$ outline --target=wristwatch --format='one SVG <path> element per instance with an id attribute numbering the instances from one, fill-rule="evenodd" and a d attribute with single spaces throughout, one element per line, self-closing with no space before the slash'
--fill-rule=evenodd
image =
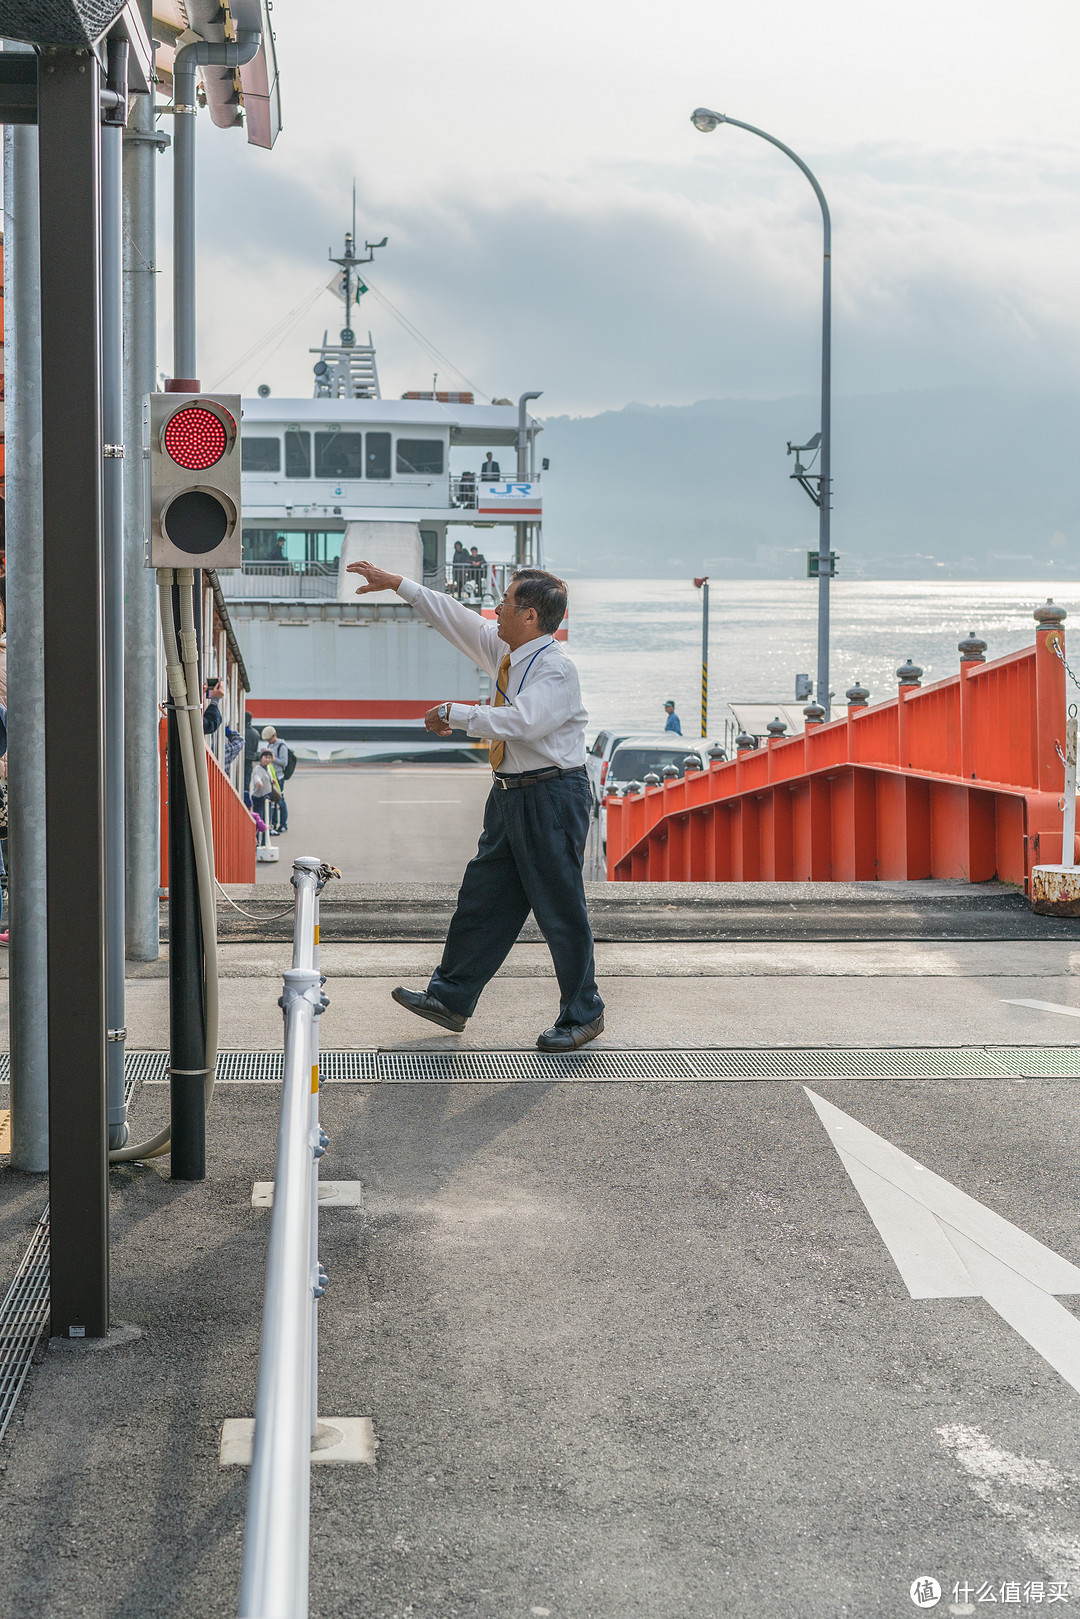
<path id="1" fill-rule="evenodd" d="M 440 719 L 445 722 L 449 723 L 449 715 L 451 706 L 450 702 L 445 702 L 438 707 L 437 711 Z"/>

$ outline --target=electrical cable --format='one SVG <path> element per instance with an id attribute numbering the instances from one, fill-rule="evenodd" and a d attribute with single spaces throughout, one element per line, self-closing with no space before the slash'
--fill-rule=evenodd
<path id="1" fill-rule="evenodd" d="M 249 919 L 260 923 L 278 920 L 288 915 L 293 915 L 295 911 L 295 906 L 291 906 L 286 910 L 264 917 L 255 914 L 245 910 L 234 902 L 221 883 L 215 879 L 215 885 L 221 896 L 235 910 L 240 914 Z"/>
<path id="2" fill-rule="evenodd" d="M 198 883 L 203 941 L 206 1027 L 204 1096 L 207 1107 L 213 1096 L 219 1040 L 219 1000 L 213 858 L 213 840 L 205 746 L 201 729 L 202 708 L 199 696 L 197 639 L 194 624 L 194 570 L 176 570 L 181 606 L 181 626 L 178 646 L 172 589 L 174 577 L 173 569 L 158 569 L 157 577 L 168 686 L 175 710 Z M 144 1142 L 115 1149 L 109 1153 L 109 1163 L 140 1161 L 169 1152 L 172 1132 L 168 1127 Z"/>

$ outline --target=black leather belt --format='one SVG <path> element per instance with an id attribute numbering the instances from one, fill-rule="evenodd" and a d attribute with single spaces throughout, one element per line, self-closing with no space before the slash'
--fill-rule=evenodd
<path id="1" fill-rule="evenodd" d="M 504 790 L 508 790 L 532 785 L 545 780 L 585 773 L 585 766 L 567 768 L 553 767 L 538 771 L 506 775 L 494 774 L 494 784 Z"/>

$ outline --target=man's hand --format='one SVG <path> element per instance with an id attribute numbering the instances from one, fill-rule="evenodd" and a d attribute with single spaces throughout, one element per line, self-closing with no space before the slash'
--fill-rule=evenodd
<path id="1" fill-rule="evenodd" d="M 393 574 L 366 561 L 359 561 L 348 565 L 346 571 L 352 573 L 362 575 L 367 582 L 355 590 L 358 595 L 380 591 L 396 591 L 401 584 L 403 576 L 399 574 Z"/>
<path id="2" fill-rule="evenodd" d="M 439 710 L 442 705 L 437 705 L 427 712 L 425 716 L 425 729 L 439 736 L 452 736 L 452 728 L 448 721 L 441 717 Z"/>

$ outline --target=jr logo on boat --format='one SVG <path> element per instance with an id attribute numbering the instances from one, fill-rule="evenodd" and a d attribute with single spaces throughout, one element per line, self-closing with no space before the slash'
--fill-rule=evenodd
<path id="1" fill-rule="evenodd" d="M 542 512 L 541 486 L 538 482 L 516 481 L 482 483 L 478 486 L 477 503 L 477 514 L 514 512 L 524 516 L 540 516 Z"/>

